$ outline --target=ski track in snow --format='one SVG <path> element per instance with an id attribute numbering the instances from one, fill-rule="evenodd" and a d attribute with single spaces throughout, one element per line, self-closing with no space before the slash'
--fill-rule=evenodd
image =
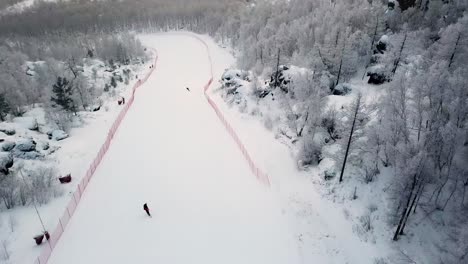
<path id="1" fill-rule="evenodd" d="M 199 41 L 186 34 L 158 34 L 142 36 L 143 44 L 158 50 L 159 59 L 156 71 L 137 92 L 135 103 L 126 116 L 108 152 L 87 189 L 74 216 L 54 251 L 49 262 L 53 264 L 68 263 L 270 263 L 301 263 L 295 239 L 291 236 L 290 228 L 274 193 L 258 182 L 249 170 L 236 145 L 226 132 L 205 99 L 203 93 L 203 86 L 209 78 L 210 65 L 205 48 Z M 226 59 L 214 65 L 214 81 L 218 80 L 222 71 L 233 61 L 226 55 Z M 154 217 L 148 219 L 142 207 L 147 202 Z M 190 87 L 191 93 L 184 88 Z"/>
<path id="2" fill-rule="evenodd" d="M 298 172 L 289 149 L 282 144 L 253 117 L 239 114 L 236 109 L 228 107 L 219 96 L 216 84 L 224 70 L 235 62 L 231 54 L 218 46 L 208 37 L 187 33 L 173 32 L 140 36 L 145 45 L 158 50 L 159 58 L 155 73 L 137 92 L 135 102 L 119 129 L 108 152 L 85 192 L 78 208 L 48 262 L 53 264 L 70 263 L 270 263 L 370 264 L 388 248 L 373 246 L 360 239 L 353 231 L 352 223 L 345 216 L 341 207 L 323 198 L 311 183 L 309 173 L 318 178 L 318 171 Z M 271 176 L 272 185 L 271 189 L 259 183 L 248 167 L 239 150 L 205 99 L 202 88 L 210 78 L 210 65 L 213 69 L 214 82 L 208 93 L 221 109 L 258 165 Z M 149 218 L 142 209 L 146 201 L 154 217 Z M 212 66 L 205 46 L 193 36 L 204 39 L 210 50 Z"/>

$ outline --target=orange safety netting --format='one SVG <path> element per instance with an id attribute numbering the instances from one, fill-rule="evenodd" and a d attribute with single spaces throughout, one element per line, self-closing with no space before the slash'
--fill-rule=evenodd
<path id="1" fill-rule="evenodd" d="M 61 218 L 59 218 L 58 223 L 53 232 L 50 232 L 50 238 L 41 253 L 35 261 L 34 264 L 45 264 L 49 259 L 53 251 L 71 218 L 75 212 L 83 194 L 87 186 L 110 146 L 113 138 L 131 106 L 133 105 L 136 90 L 144 84 L 155 70 L 155 67 L 151 67 L 151 69 L 142 80 L 138 80 L 132 89 L 132 95 L 128 101 L 120 112 L 109 131 L 105 141 L 81 181 L 78 185 L 69 202 Z M 156 65 L 158 58 L 157 54 L 153 65 Z"/>

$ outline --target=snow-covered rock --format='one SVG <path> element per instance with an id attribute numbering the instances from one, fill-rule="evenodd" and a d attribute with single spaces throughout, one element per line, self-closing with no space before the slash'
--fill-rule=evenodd
<path id="1" fill-rule="evenodd" d="M 2 150 L 6 152 L 8 152 L 14 149 L 16 145 L 16 143 L 12 141 L 5 141 L 2 145 Z"/>
<path id="2" fill-rule="evenodd" d="M 69 136 L 65 131 L 61 130 L 54 130 L 47 133 L 49 138 L 49 139 L 53 140 L 58 141 L 68 138 Z"/>
<path id="3" fill-rule="evenodd" d="M 40 130 L 39 129 L 39 125 L 35 116 L 24 116 L 20 117 L 17 117 L 13 119 L 13 122 L 16 127 L 16 128 L 20 128 L 36 131 Z"/>
<path id="4" fill-rule="evenodd" d="M 338 84 L 332 92 L 333 95 L 345 95 L 351 92 L 352 90 L 351 86 L 349 84 L 345 83 L 340 83 L 342 84 Z"/>
<path id="5" fill-rule="evenodd" d="M 35 151 L 24 152 L 22 151 L 13 151 L 13 154 L 15 158 L 18 158 L 28 160 L 33 160 L 40 159 L 45 157 L 45 155 L 39 152 Z"/>
<path id="6" fill-rule="evenodd" d="M 28 152 L 35 151 L 36 149 L 36 143 L 33 139 L 29 138 L 30 139 L 22 139 L 18 141 L 17 141 L 15 149 L 22 152 Z"/>
<path id="7" fill-rule="evenodd" d="M 389 39 L 387 35 L 383 35 L 379 40 L 376 45 L 376 50 L 374 51 L 383 54 L 387 49 L 388 44 L 389 46 Z"/>
<path id="8" fill-rule="evenodd" d="M 336 177 L 336 172 L 334 170 L 330 169 L 326 170 L 324 172 L 324 179 L 326 180 L 330 180 Z"/>
<path id="9" fill-rule="evenodd" d="M 28 129 L 34 131 L 38 131 L 39 129 L 39 125 L 36 119 L 34 119 L 30 124 L 28 127 Z"/>
<path id="10" fill-rule="evenodd" d="M 14 161 L 13 162 L 13 157 L 11 154 L 7 153 L 0 153 L 0 172 L 4 174 L 8 174 L 9 170 L 13 165 Z"/>
<path id="11" fill-rule="evenodd" d="M 0 132 L 2 132 L 9 136 L 14 135 L 16 134 L 16 130 L 12 128 L 5 127 L 1 127 L 3 128 L 0 128 Z"/>
<path id="12" fill-rule="evenodd" d="M 248 74 L 248 72 L 243 71 L 234 69 L 230 69 L 225 71 L 221 78 L 222 87 L 227 90 L 228 95 L 229 94 L 236 94 L 238 88 L 242 87 L 245 83 L 249 81 Z"/>
<path id="13" fill-rule="evenodd" d="M 379 85 L 389 81 L 389 77 L 387 77 L 385 70 L 386 70 L 384 66 L 379 64 L 369 68 L 369 69 L 367 72 L 367 76 L 369 76 L 368 84 L 374 84 Z"/>
<path id="14" fill-rule="evenodd" d="M 48 150 L 50 148 L 50 144 L 47 142 L 42 142 L 41 145 L 41 149 L 44 150 Z"/>

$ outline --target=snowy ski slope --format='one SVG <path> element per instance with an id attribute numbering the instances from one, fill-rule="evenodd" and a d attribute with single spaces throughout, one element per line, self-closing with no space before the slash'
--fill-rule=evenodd
<path id="1" fill-rule="evenodd" d="M 146 46 L 158 49 L 159 58 L 156 71 L 145 85 L 138 90 L 135 101 L 115 137 L 112 145 L 87 189 L 75 214 L 49 260 L 50 264 L 99 263 L 205 263 L 270 263 L 300 263 L 296 245 L 274 194 L 256 180 L 249 170 L 239 151 L 204 98 L 203 86 L 210 77 L 210 65 L 205 47 L 199 41 L 187 34 L 160 34 L 141 37 Z M 215 81 L 219 79 L 219 75 L 229 64 L 231 60 L 222 58 L 223 63 L 214 64 Z M 146 201 L 154 217 L 148 218 L 142 208 Z M 219 47 L 213 54 L 230 57 Z"/>

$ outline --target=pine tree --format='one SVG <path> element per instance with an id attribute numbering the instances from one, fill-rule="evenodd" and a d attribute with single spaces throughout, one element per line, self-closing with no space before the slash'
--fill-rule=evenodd
<path id="1" fill-rule="evenodd" d="M 76 109 L 73 102 L 72 97 L 73 92 L 72 90 L 72 86 L 68 80 L 66 78 L 58 77 L 56 82 L 53 86 L 53 90 L 54 95 L 51 99 L 51 101 L 55 103 L 55 105 L 62 107 L 64 111 L 75 112 L 76 114 Z"/>
<path id="2" fill-rule="evenodd" d="M 4 94 L 0 94 L 0 119 L 1 121 L 5 121 L 6 116 L 10 111 L 11 110 L 10 106 L 6 100 L 5 96 Z"/>

